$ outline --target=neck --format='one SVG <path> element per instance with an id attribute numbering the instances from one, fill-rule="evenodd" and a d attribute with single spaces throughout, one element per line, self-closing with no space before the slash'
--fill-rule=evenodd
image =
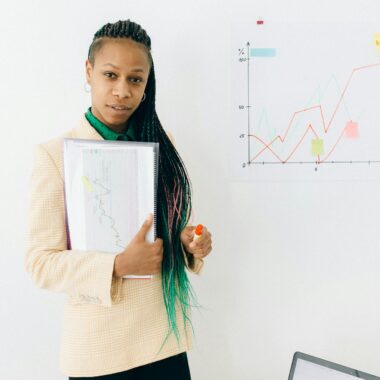
<path id="1" fill-rule="evenodd" d="M 113 125 L 106 122 L 98 112 L 96 108 L 91 107 L 91 111 L 95 117 L 108 127 L 115 132 L 120 133 L 125 133 L 127 122 L 121 125 Z"/>

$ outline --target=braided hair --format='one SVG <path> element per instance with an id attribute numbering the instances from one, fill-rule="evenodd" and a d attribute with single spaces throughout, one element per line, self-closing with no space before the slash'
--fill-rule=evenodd
<path id="1" fill-rule="evenodd" d="M 154 66 L 151 54 L 151 41 L 145 30 L 139 25 L 128 19 L 106 24 L 96 32 L 88 52 L 88 58 L 92 66 L 94 65 L 95 53 L 101 48 L 108 38 L 128 38 L 142 45 L 146 51 L 151 67 L 145 90 L 146 98 L 131 116 L 128 121 L 129 127 L 135 129 L 138 141 L 159 142 L 159 171 L 157 193 L 157 235 L 163 239 L 164 251 L 162 265 L 162 284 L 163 298 L 168 319 L 168 332 L 161 349 L 171 333 L 175 334 L 178 343 L 179 341 L 179 332 L 176 317 L 176 305 L 178 304 L 182 313 L 185 327 L 188 321 L 193 329 L 189 314 L 189 308 L 197 304 L 195 295 L 185 270 L 185 260 L 180 239 L 180 234 L 187 224 L 191 213 L 191 184 L 184 163 L 162 127 L 155 109 L 155 87 L 156 87 Z"/>

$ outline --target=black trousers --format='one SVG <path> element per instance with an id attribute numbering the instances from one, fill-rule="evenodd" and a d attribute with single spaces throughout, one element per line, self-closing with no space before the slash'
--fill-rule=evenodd
<path id="1" fill-rule="evenodd" d="M 69 380 L 83 380 L 87 379 L 110 380 L 191 380 L 191 377 L 186 352 L 158 361 L 134 368 L 130 370 L 113 374 L 93 377 L 69 377 Z"/>

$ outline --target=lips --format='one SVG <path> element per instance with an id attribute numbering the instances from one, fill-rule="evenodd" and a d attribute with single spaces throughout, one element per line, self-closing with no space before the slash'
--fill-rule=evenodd
<path id="1" fill-rule="evenodd" d="M 131 110 L 131 107 L 125 106 L 127 105 L 116 104 L 112 104 L 107 106 L 117 111 L 124 111 Z"/>

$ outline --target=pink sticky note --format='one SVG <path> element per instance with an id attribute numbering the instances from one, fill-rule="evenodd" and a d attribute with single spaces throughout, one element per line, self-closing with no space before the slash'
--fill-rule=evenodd
<path id="1" fill-rule="evenodd" d="M 358 127 L 358 123 L 356 122 L 350 121 L 346 123 L 345 132 L 347 138 L 358 138 L 359 136 Z"/>

